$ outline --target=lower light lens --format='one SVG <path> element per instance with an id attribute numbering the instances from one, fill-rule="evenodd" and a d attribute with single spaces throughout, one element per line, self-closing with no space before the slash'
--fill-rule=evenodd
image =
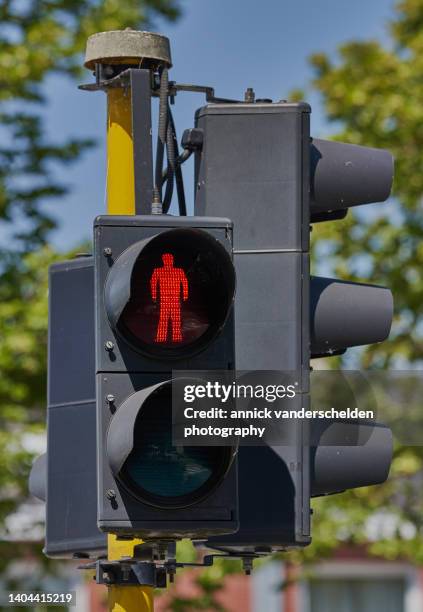
<path id="1" fill-rule="evenodd" d="M 188 506 L 207 496 L 221 480 L 230 466 L 233 456 L 233 449 L 228 447 L 180 446 L 172 446 L 172 429 L 171 386 L 167 385 L 154 394 L 143 407 L 135 423 L 134 438 L 134 448 L 123 465 L 121 476 L 127 486 L 135 496 L 150 504 L 164 508 Z"/>

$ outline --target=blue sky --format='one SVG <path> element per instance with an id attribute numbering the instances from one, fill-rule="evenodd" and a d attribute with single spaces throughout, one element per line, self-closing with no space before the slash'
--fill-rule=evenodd
<path id="1" fill-rule="evenodd" d="M 283 98 L 294 88 L 306 86 L 312 75 L 306 59 L 311 53 L 323 51 L 334 57 L 338 45 L 352 39 L 376 39 L 388 42 L 386 23 L 393 11 L 393 0 L 350 1 L 346 0 L 298 0 L 294 3 L 283 0 L 186 0 L 182 2 L 183 16 L 175 25 L 157 19 L 154 29 L 170 37 L 174 67 L 171 72 L 171 79 L 181 82 L 213 85 L 218 96 L 240 98 L 247 87 L 254 87 L 258 97 L 269 97 L 275 100 Z M 105 212 L 105 121 L 106 99 L 104 94 L 81 92 L 74 82 L 53 76 L 46 83 L 49 104 L 46 110 L 48 137 L 60 139 L 70 136 L 84 136 L 96 138 L 99 147 L 86 155 L 75 165 L 57 169 L 61 179 L 73 189 L 70 195 L 48 206 L 58 219 L 60 227 L 52 236 L 55 246 L 65 249 L 86 238 L 91 238 L 93 217 Z M 186 93 L 178 95 L 174 112 L 179 137 L 185 128 L 192 127 L 194 111 L 204 103 L 201 95 Z M 317 97 L 312 95 L 306 99 L 312 104 L 312 133 L 316 136 L 327 135 L 331 128 L 327 125 Z M 192 163 L 190 159 L 184 172 L 189 206 L 192 213 Z M 91 75 L 87 70 L 86 83 L 92 79 Z"/>

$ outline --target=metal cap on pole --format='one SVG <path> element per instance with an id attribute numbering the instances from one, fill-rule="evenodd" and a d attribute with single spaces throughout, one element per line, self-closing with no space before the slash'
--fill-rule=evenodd
<path id="1" fill-rule="evenodd" d="M 153 156 L 151 129 L 151 98 L 154 87 L 154 74 L 166 71 L 172 65 L 169 38 L 159 34 L 127 28 L 123 30 L 106 31 L 94 34 L 88 38 L 84 65 L 95 73 L 96 83 L 81 86 L 84 90 L 93 91 L 102 90 L 106 92 L 108 112 L 107 119 L 107 202 L 109 214 L 150 214 L 153 200 Z"/>
<path id="2" fill-rule="evenodd" d="M 170 46 L 169 39 L 162 35 L 155 33 L 144 31 L 137 31 L 130 28 L 123 30 L 119 30 L 102 32 L 91 35 L 87 41 L 85 60 L 84 66 L 90 69 L 94 69 L 96 63 L 119 64 L 142 63 L 145 59 L 145 64 L 153 64 L 158 65 L 163 64 L 168 67 L 172 66 Z"/>

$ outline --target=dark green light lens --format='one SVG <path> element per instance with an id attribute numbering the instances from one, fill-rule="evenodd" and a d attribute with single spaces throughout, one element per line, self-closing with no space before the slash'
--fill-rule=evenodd
<path id="1" fill-rule="evenodd" d="M 172 446 L 172 430 L 171 389 L 170 385 L 153 395 L 142 409 L 136 421 L 134 435 L 134 447 L 123 467 L 122 477 L 134 494 L 146 501 L 160 507 L 171 507 L 188 505 L 207 495 L 225 474 L 232 459 L 232 449 L 226 447 Z"/>

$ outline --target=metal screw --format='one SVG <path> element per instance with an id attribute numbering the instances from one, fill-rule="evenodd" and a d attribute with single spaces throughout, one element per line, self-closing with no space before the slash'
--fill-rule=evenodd
<path id="1" fill-rule="evenodd" d="M 115 499 L 116 497 L 116 492 L 112 489 L 108 489 L 106 492 L 106 497 L 110 500 Z"/>
<path id="2" fill-rule="evenodd" d="M 110 257 L 112 254 L 112 249 L 110 247 L 106 247 L 103 249 L 103 253 L 106 257 Z"/>
<path id="3" fill-rule="evenodd" d="M 105 344 L 105 349 L 110 352 L 111 351 L 113 351 L 114 347 L 114 343 L 112 341 L 108 340 Z"/>
<path id="4" fill-rule="evenodd" d="M 107 402 L 110 404 L 114 402 L 115 398 L 116 397 L 112 394 L 108 394 L 106 397 Z"/>

